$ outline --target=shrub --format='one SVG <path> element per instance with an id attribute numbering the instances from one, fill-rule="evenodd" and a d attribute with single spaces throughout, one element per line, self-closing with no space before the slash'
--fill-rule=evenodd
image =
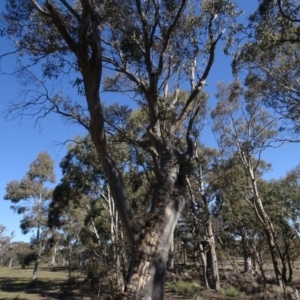
<path id="1" fill-rule="evenodd" d="M 180 280 L 176 282 L 167 282 L 166 284 L 169 289 L 173 292 L 189 297 L 193 297 L 199 291 L 201 287 L 199 283 L 194 281 L 184 281 Z"/>
<path id="2" fill-rule="evenodd" d="M 30 265 L 31 263 L 36 261 L 38 257 L 38 254 L 34 251 L 30 251 L 32 252 L 22 253 L 17 253 L 18 259 L 22 267 L 23 268 L 24 268 Z"/>
<path id="3" fill-rule="evenodd" d="M 234 298 L 238 296 L 239 296 L 240 293 L 239 290 L 234 287 L 229 287 L 225 289 L 221 289 L 221 292 L 224 296 Z"/>

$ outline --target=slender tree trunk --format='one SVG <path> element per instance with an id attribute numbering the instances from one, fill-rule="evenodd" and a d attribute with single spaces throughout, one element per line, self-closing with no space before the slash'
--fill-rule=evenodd
<path id="1" fill-rule="evenodd" d="M 251 255 L 251 250 L 249 246 L 248 245 L 248 240 L 243 231 L 242 236 L 242 241 L 241 239 L 243 252 L 244 266 L 244 272 L 247 273 L 253 274 L 252 260 Z"/>
<path id="2" fill-rule="evenodd" d="M 255 205 L 255 212 L 259 220 L 261 221 L 265 231 L 268 243 L 274 269 L 276 279 L 278 286 L 284 287 L 283 279 L 282 274 L 279 267 L 280 256 L 279 249 L 276 239 L 273 224 L 264 208 L 258 189 L 257 185 L 257 181 L 255 177 L 255 173 L 252 167 L 251 162 L 248 162 L 247 168 L 251 178 L 253 190 Z"/>
<path id="3" fill-rule="evenodd" d="M 11 258 L 9 264 L 8 268 L 9 267 L 10 269 L 13 265 L 13 260 L 15 259 Z"/>
<path id="4" fill-rule="evenodd" d="M 38 258 L 35 262 L 33 272 L 32 278 L 32 282 L 34 282 L 36 280 L 37 276 L 38 267 L 40 262 L 40 258 Z"/>
<path id="5" fill-rule="evenodd" d="M 182 248 L 182 264 L 186 265 L 187 261 L 187 259 L 186 248 L 187 248 L 185 243 L 184 241 Z"/>
<path id="6" fill-rule="evenodd" d="M 202 246 L 204 245 L 200 242 L 199 246 L 200 252 L 201 264 L 202 262 L 203 275 L 206 288 L 209 289 L 211 288 L 209 284 L 209 282 L 207 276 L 207 257 L 205 249 L 206 248 Z"/>
<path id="7" fill-rule="evenodd" d="M 56 265 L 56 259 L 57 251 L 58 249 L 56 243 L 53 248 L 53 251 L 51 261 L 51 265 L 54 266 Z"/>
<path id="8" fill-rule="evenodd" d="M 288 282 L 291 283 L 293 280 L 293 268 L 290 254 L 289 253 L 288 251 L 287 257 L 289 272 Z"/>
<path id="9" fill-rule="evenodd" d="M 256 260 L 260 270 L 261 274 L 263 278 L 264 286 L 266 286 L 267 279 L 266 278 L 265 271 L 263 267 L 263 261 L 262 256 L 257 250 L 255 246 L 254 247 L 254 253 L 256 257 Z"/>
<path id="10" fill-rule="evenodd" d="M 167 265 L 167 269 L 169 270 L 173 270 L 174 268 L 174 236 L 173 238 L 170 249 L 169 254 Z"/>
<path id="11" fill-rule="evenodd" d="M 287 267 L 287 263 L 285 259 L 282 259 L 282 279 L 284 283 L 287 283 L 288 279 L 287 281 L 287 273 L 288 269 Z"/>
<path id="12" fill-rule="evenodd" d="M 210 256 L 209 263 L 210 261 L 210 265 L 207 267 L 212 270 L 211 271 L 211 280 L 210 284 L 212 289 L 219 290 L 220 290 L 220 284 L 218 268 L 218 262 L 216 252 L 215 242 L 210 215 L 206 223 L 207 241 L 208 239 L 209 246 L 209 250 L 208 255 Z"/>
<path id="13" fill-rule="evenodd" d="M 32 282 L 34 282 L 35 281 L 37 277 L 37 273 L 40 260 L 41 260 L 41 256 L 40 241 L 40 226 L 39 224 L 37 228 L 37 232 L 36 239 L 39 250 L 38 248 L 38 254 L 37 258 L 35 262 L 34 269 L 33 268 Z"/>
<path id="14" fill-rule="evenodd" d="M 248 252 L 247 252 L 245 253 L 244 254 L 244 272 L 247 273 L 253 274 L 252 262 L 251 255 L 250 256 Z"/>
<path id="15" fill-rule="evenodd" d="M 283 281 L 282 274 L 279 267 L 279 260 L 280 260 L 279 256 L 277 252 L 277 247 L 274 236 L 269 226 L 266 226 L 265 230 L 268 242 L 272 260 L 273 265 L 275 274 L 276 280 L 279 286 L 283 287 Z"/>

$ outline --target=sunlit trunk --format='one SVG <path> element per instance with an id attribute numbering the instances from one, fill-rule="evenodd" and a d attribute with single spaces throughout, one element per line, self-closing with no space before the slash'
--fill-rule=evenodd
<path id="1" fill-rule="evenodd" d="M 212 288 L 218 291 L 220 288 L 220 284 L 218 268 L 218 262 L 216 252 L 215 241 L 212 226 L 211 218 L 209 217 L 208 221 L 206 223 L 207 240 L 209 244 L 209 250 L 207 254 L 210 256 L 209 263 L 211 264 L 208 266 L 211 271 L 211 275 L 210 282 L 211 288 Z"/>
<path id="2" fill-rule="evenodd" d="M 139 241 L 136 251 L 136 258 L 132 275 L 126 289 L 126 297 L 123 299 L 131 299 L 158 300 L 163 299 L 164 287 L 167 263 L 170 249 L 172 242 L 174 229 L 179 217 L 184 204 L 184 199 L 180 196 L 175 199 L 166 199 L 166 201 L 162 201 L 161 205 L 154 210 L 146 227 L 142 230 L 140 243 Z"/>
<path id="3" fill-rule="evenodd" d="M 37 273 L 39 264 L 40 263 L 40 259 L 38 258 L 35 262 L 33 272 L 32 281 L 35 281 L 37 277 Z"/>
<path id="4" fill-rule="evenodd" d="M 257 181 L 255 177 L 255 173 L 250 161 L 247 166 L 250 177 L 251 178 L 252 188 L 254 198 L 254 202 L 255 212 L 258 218 L 261 222 L 264 227 L 268 243 L 274 269 L 276 280 L 278 285 L 282 287 L 284 286 L 282 275 L 279 265 L 280 261 L 280 255 L 279 250 L 276 239 L 274 228 L 272 222 L 264 208 L 259 192 L 257 185 Z"/>
<path id="5" fill-rule="evenodd" d="M 38 249 L 37 259 L 36 260 L 34 266 L 32 278 L 32 281 L 35 281 L 37 277 L 37 273 L 39 264 L 41 259 L 40 258 L 40 251 L 42 250 Z M 40 248 L 40 226 L 38 226 L 37 229 L 36 242 L 37 240 L 37 247 Z"/>
<path id="6" fill-rule="evenodd" d="M 56 244 L 55 244 L 53 248 L 52 256 L 51 261 L 51 265 L 54 266 L 56 265 L 56 257 L 58 248 Z"/>
<path id="7" fill-rule="evenodd" d="M 15 259 L 11 258 L 9 264 L 8 268 L 9 267 L 10 269 L 13 265 L 13 260 Z"/>

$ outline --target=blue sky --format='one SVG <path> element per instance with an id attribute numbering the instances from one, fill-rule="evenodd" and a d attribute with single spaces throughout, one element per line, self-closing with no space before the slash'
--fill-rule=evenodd
<path id="1" fill-rule="evenodd" d="M 76 135 L 81 135 L 86 134 L 85 130 L 78 126 L 67 124 L 58 116 L 52 115 L 47 117 L 40 122 L 40 126 L 36 125 L 34 119 L 26 118 L 6 121 L 3 113 L 10 101 L 19 96 L 19 89 L 17 81 L 13 76 L 0 75 L 0 88 L 1 92 L 0 119 L 1 136 L 0 159 L 0 224 L 6 226 L 8 235 L 11 231 L 15 231 L 15 240 L 21 240 L 28 241 L 31 235 L 30 233 L 25 236 L 20 232 L 19 223 L 21 217 L 13 212 L 10 208 L 10 202 L 3 200 L 6 184 L 13 179 L 21 180 L 27 171 L 29 165 L 37 156 L 39 152 L 46 151 L 50 154 L 55 162 L 55 170 L 58 182 L 61 175 L 59 164 L 66 151 L 66 147 L 62 145 L 66 140 L 71 139 Z M 282 148 L 266 150 L 262 158 L 273 165 L 272 170 L 267 176 L 269 178 L 278 178 L 285 175 L 287 171 L 293 168 L 300 163 L 300 144 L 294 144 L 284 145 Z M 222 55 L 217 55 L 216 60 L 211 74 L 207 82 L 208 84 L 207 90 L 213 96 L 217 81 L 222 81 L 229 82 L 231 79 L 230 60 Z M 201 137 L 203 143 L 208 146 L 214 146 L 215 142 L 212 133 L 208 127 Z M 238 0 L 237 3 L 248 13 L 254 9 L 258 1 L 252 1 Z M 7 70 L 13 68 L 14 62 L 14 58 L 12 57 L 2 62 L 1 67 Z M 8 41 L 2 39 L 0 54 L 4 53 L 8 47 Z M 119 100 L 125 104 L 126 99 L 119 95 L 114 95 L 113 100 L 115 102 Z M 3 8 L 4 1 L 0 0 L 0 8 Z M 66 94 L 71 93 L 66 86 Z M 210 103 L 215 103 L 212 96 Z"/>

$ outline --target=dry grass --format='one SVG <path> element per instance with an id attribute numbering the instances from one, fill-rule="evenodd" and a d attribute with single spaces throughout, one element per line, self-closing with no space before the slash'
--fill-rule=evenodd
<path id="1" fill-rule="evenodd" d="M 0 267 L 0 300 L 61 300 L 92 299 L 92 292 L 81 279 L 78 273 L 73 273 L 72 280 L 68 280 L 68 270 L 65 268 L 51 268 L 46 266 L 39 268 L 38 279 L 35 283 L 31 283 L 32 268 L 23 269 L 18 267 L 12 268 Z M 226 267 L 226 269 L 220 269 L 221 284 L 222 289 L 220 293 L 195 286 L 190 286 L 192 282 L 200 278 L 200 273 L 196 274 L 183 270 L 181 276 L 171 277 L 166 285 L 165 300 L 180 300 L 191 299 L 195 300 L 232 299 L 246 300 L 250 299 L 254 300 L 261 299 L 267 300 L 284 299 L 283 291 L 272 282 L 272 270 L 271 266 L 267 267 L 268 282 L 265 288 L 258 277 L 254 277 L 248 274 L 239 273 L 238 275 L 234 274 L 231 269 Z M 294 299 L 293 294 L 296 288 L 300 293 L 300 260 L 294 265 L 294 282 L 286 287 L 287 299 Z M 180 285 L 181 277 L 185 277 L 183 286 Z"/>

